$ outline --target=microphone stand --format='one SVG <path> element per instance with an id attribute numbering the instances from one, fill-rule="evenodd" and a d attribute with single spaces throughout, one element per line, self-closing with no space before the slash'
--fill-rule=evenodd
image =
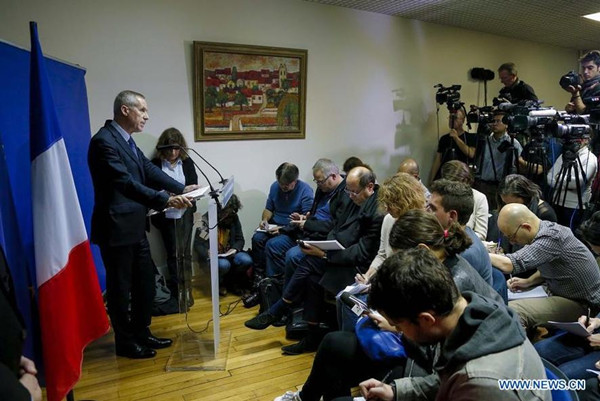
<path id="1" fill-rule="evenodd" d="M 186 151 L 185 153 L 189 156 L 189 152 L 188 154 L 186 150 L 190 150 L 194 153 L 199 157 L 215 171 L 219 176 L 221 180 L 219 182 L 222 184 L 224 184 L 227 180 L 223 178 L 223 177 L 217 169 L 209 162 L 194 149 L 192 148 L 186 148 L 180 147 L 181 149 L 185 149 Z"/>
<path id="2" fill-rule="evenodd" d="M 220 208 L 220 203 L 218 197 L 218 193 L 212 185 L 210 181 L 206 175 L 193 159 L 192 159 L 187 151 L 187 149 L 191 149 L 189 148 L 179 147 L 179 149 L 183 151 L 190 159 L 194 165 L 200 172 L 206 180 L 209 186 L 210 190 L 209 194 L 215 201 Z M 206 163 L 210 165 L 208 162 Z"/>

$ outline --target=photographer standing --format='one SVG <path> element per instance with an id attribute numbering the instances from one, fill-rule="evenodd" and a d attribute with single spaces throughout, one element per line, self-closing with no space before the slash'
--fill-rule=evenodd
<path id="1" fill-rule="evenodd" d="M 569 227 L 573 230 L 577 228 L 583 216 L 576 213 L 580 205 L 582 210 L 586 208 L 591 196 L 591 187 L 592 181 L 597 171 L 597 158 L 590 150 L 588 145 L 589 139 L 588 138 L 577 139 L 563 145 L 563 151 L 549 172 L 547 177 L 549 185 L 553 188 L 554 208 L 557 214 L 559 224 Z M 561 167 L 569 162 L 570 167 L 565 167 L 566 171 L 561 179 Z M 579 183 L 581 193 L 578 193 L 577 183 Z M 557 194 L 559 199 L 554 199 Z M 577 174 L 574 167 L 577 166 Z"/>
<path id="2" fill-rule="evenodd" d="M 511 62 L 508 62 L 501 65 L 498 69 L 498 75 L 501 82 L 504 86 L 499 92 L 498 98 L 503 98 L 514 104 L 526 100 L 539 100 L 532 87 L 519 79 L 517 74 L 517 70 L 515 64 Z"/>
<path id="3" fill-rule="evenodd" d="M 570 102 L 565 106 L 565 110 L 570 113 L 585 114 L 587 113 L 587 104 L 585 104 L 584 100 L 592 96 L 600 96 L 600 51 L 596 50 L 592 50 L 584 55 L 579 61 L 581 66 L 583 82 L 581 85 L 570 85 L 563 88 L 572 94 Z"/>
<path id="4" fill-rule="evenodd" d="M 473 165 L 476 150 L 477 138 L 475 134 L 464 131 L 465 114 L 464 110 L 460 109 L 450 113 L 449 118 L 449 124 L 450 132 L 440 137 L 436 155 L 430 174 L 430 182 L 436 179 L 440 178 L 440 167 L 448 161 L 457 160 L 461 161 L 468 165 Z"/>
<path id="5" fill-rule="evenodd" d="M 516 172 L 516 165 L 515 160 L 519 159 L 522 152 L 522 147 L 518 140 L 510 136 L 507 132 L 507 125 L 503 123 L 504 111 L 495 111 L 491 125 L 492 134 L 485 138 L 485 143 L 479 164 L 480 167 L 473 186 L 472 187 L 485 194 L 488 200 L 490 211 L 497 209 L 497 194 L 499 182 L 503 180 L 506 175 Z"/>

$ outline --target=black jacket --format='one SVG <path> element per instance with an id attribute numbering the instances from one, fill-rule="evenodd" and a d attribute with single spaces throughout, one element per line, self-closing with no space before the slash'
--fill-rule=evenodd
<path id="1" fill-rule="evenodd" d="M 147 208 L 163 210 L 170 196 L 161 190 L 165 189 L 170 192 L 179 194 L 183 192 L 184 186 L 171 178 L 150 162 L 138 147 L 136 157 L 123 137 L 111 124 L 110 119 L 91 140 L 88 152 L 88 163 L 93 182 L 95 203 L 92 217 L 91 242 L 101 245 L 119 246 L 135 244 L 144 238 L 145 234 Z"/>
<path id="2" fill-rule="evenodd" d="M 316 211 L 322 199 L 329 194 L 325 193 L 317 188 L 312 206 L 311 206 L 309 218 L 305 221 L 303 230 L 300 230 L 298 226 L 291 224 L 280 229 L 280 233 L 287 235 L 294 239 L 300 238 L 308 240 L 325 240 L 333 227 L 333 220 L 331 219 L 325 220 L 316 218 Z M 343 191 L 345 187 L 345 179 L 332 191 L 334 191 L 329 202 L 330 208 L 337 208 L 337 206 L 331 206 L 338 202 L 343 201 L 343 197 L 338 195 L 341 191 L 344 196 Z"/>
<path id="3" fill-rule="evenodd" d="M 14 291 L 13 283 L 3 250 L 0 246 L 0 322 L 2 322 L 0 333 L 0 399 L 19 401 L 27 401 L 31 400 L 31 396 L 27 389 L 19 383 L 19 369 L 25 335 L 23 320 L 17 307 Z"/>
<path id="4" fill-rule="evenodd" d="M 333 217 L 333 227 L 327 236 L 328 240 L 338 240 L 346 249 L 339 251 L 331 251 L 327 252 L 328 265 L 320 283 L 328 291 L 336 293 L 352 282 L 356 273 L 355 266 L 364 273 L 376 255 L 380 244 L 380 233 L 384 215 L 380 212 L 377 197 L 379 187 L 376 184 L 374 193 L 362 205 L 358 206 L 342 191 L 336 195 L 336 201 L 331 203 L 330 209 Z"/>

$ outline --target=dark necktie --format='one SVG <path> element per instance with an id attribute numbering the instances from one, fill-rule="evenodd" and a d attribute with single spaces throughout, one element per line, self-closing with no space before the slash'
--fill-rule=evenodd
<path id="1" fill-rule="evenodd" d="M 138 155 L 137 154 L 136 145 L 131 135 L 128 141 L 130 147 L 135 157 L 137 158 Z"/>

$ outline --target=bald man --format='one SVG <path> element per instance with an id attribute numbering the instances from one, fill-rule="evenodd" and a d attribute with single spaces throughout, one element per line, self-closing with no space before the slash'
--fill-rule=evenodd
<path id="1" fill-rule="evenodd" d="M 420 171 L 418 163 L 414 159 L 410 158 L 405 158 L 400 164 L 397 170 L 397 173 L 406 173 L 411 175 L 417 179 L 421 185 L 424 191 L 426 200 L 430 199 L 431 194 L 427 187 L 423 183 L 420 178 Z"/>
<path id="2" fill-rule="evenodd" d="M 530 270 L 537 270 L 530 278 L 512 278 L 506 283 L 511 291 L 521 291 L 530 289 L 545 282 L 550 296 L 546 298 L 533 298 L 510 301 L 509 306 L 519 313 L 522 325 L 529 330 L 550 320 L 557 321 L 575 321 L 590 308 L 593 315 L 600 311 L 600 270 L 591 252 L 575 237 L 570 229 L 555 223 L 541 220 L 524 205 L 511 203 L 501 209 L 498 219 L 498 227 L 511 243 L 525 246 L 515 253 L 504 255 L 489 254 L 493 265 L 506 273 L 519 273 Z"/>

